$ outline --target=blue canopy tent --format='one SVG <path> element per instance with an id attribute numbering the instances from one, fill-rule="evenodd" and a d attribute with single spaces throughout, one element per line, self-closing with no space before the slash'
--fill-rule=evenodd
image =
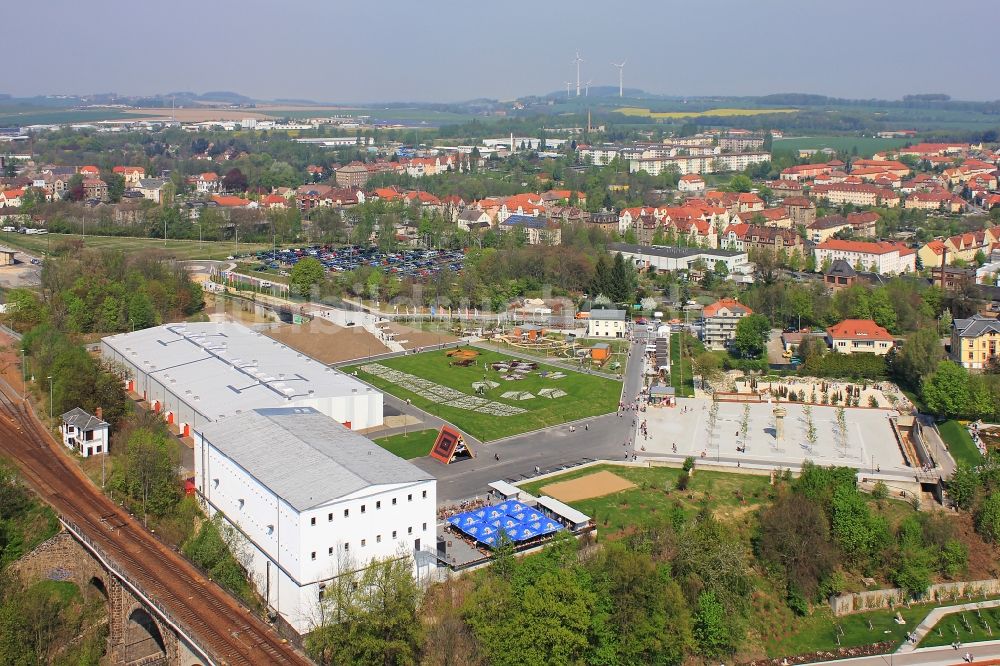
<path id="1" fill-rule="evenodd" d="M 513 542 L 519 543 L 559 531 L 562 526 L 533 508 L 516 501 L 507 501 L 499 504 L 454 515 L 447 519 L 448 523 L 476 541 L 491 547 L 496 545 L 503 533 Z"/>

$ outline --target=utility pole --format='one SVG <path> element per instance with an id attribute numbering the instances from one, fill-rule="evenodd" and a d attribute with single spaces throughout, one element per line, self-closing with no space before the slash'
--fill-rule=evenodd
<path id="1" fill-rule="evenodd" d="M 53 413 L 53 378 L 50 374 L 47 378 L 50 384 L 50 401 L 49 405 L 50 409 L 50 422 L 54 420 Z"/>
<path id="2" fill-rule="evenodd" d="M 26 401 L 27 380 L 26 369 L 26 362 L 25 351 L 23 346 L 21 350 L 22 360 L 22 400 Z"/>

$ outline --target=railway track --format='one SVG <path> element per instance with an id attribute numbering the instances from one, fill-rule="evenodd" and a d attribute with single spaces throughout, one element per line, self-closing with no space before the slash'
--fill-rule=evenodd
<path id="1" fill-rule="evenodd" d="M 31 411 L 5 383 L 0 379 L 0 451 L 14 462 L 30 485 L 55 509 L 69 526 L 87 540 L 124 580 L 202 648 L 215 663 L 228 665 L 247 664 L 305 665 L 312 663 L 280 638 L 270 627 L 239 604 L 215 583 L 206 579 L 189 563 L 146 531 L 135 519 L 101 493 L 75 464 L 69 461 Z"/>

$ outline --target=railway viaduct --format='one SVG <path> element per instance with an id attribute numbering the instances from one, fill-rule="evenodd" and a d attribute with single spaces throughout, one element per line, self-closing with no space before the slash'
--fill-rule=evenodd
<path id="1" fill-rule="evenodd" d="M 14 572 L 25 582 L 47 579 L 67 581 L 76 584 L 86 600 L 103 599 L 108 616 L 109 632 L 107 655 L 111 663 L 133 666 L 167 665 L 174 666 L 196 666 L 214 663 L 178 623 L 174 620 L 121 572 L 92 542 L 66 522 L 61 521 L 63 529 L 13 565 Z"/>

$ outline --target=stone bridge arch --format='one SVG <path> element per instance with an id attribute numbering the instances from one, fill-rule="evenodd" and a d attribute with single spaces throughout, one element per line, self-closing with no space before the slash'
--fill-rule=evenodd
<path id="1" fill-rule="evenodd" d="M 63 530 L 14 563 L 12 570 L 25 583 L 48 579 L 71 581 L 77 585 L 83 595 L 92 599 L 103 598 L 108 614 L 109 633 L 105 656 L 108 662 L 115 665 L 144 666 L 167 664 L 174 666 L 194 666 L 204 663 L 180 636 L 149 607 L 124 584 L 115 573 L 107 568 L 68 531 Z"/>

